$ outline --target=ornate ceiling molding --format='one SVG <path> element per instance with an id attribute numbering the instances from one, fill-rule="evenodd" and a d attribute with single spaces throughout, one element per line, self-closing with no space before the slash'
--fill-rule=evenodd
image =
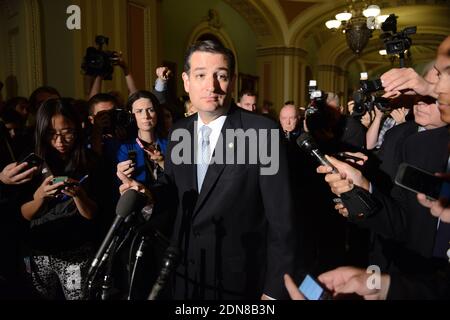
<path id="1" fill-rule="evenodd" d="M 261 37 L 267 37 L 274 36 L 269 25 L 264 17 L 249 1 L 239 0 L 222 0 L 236 10 L 245 19 L 256 34 Z"/>
<path id="2" fill-rule="evenodd" d="M 409 6 L 412 5 L 448 5 L 448 0 L 393 0 L 387 1 L 385 0 L 380 2 L 380 7 L 384 8 L 389 7 Z"/>
<path id="3" fill-rule="evenodd" d="M 267 48 L 257 49 L 257 57 L 268 56 L 296 56 L 304 58 L 306 57 L 308 53 L 304 50 L 299 48 L 289 47 L 269 47 L 271 48 Z"/>

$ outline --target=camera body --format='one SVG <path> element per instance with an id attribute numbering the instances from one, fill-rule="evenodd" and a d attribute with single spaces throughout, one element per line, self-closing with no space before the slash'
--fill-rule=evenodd
<path id="1" fill-rule="evenodd" d="M 81 67 L 85 74 L 92 76 L 102 76 L 106 80 L 112 80 L 112 77 L 114 70 L 113 64 L 118 54 L 114 51 L 104 51 L 103 46 L 109 44 L 109 38 L 100 35 L 96 37 L 95 41 L 99 48 L 93 47 L 87 48 L 85 57 L 83 58 L 83 62 Z"/>
<path id="2" fill-rule="evenodd" d="M 306 107 L 305 114 L 306 117 L 311 115 L 319 111 L 323 108 L 326 103 L 327 97 L 326 93 L 318 89 L 316 80 L 310 80 L 309 83 L 308 87 L 308 91 L 310 96 L 310 102 L 308 106 Z"/>
<path id="3" fill-rule="evenodd" d="M 364 115 L 368 111 L 372 111 L 376 106 L 380 111 L 385 112 L 390 110 L 390 101 L 385 98 L 376 96 L 373 94 L 384 89 L 380 79 L 370 80 L 367 79 L 367 73 L 361 73 L 360 88 L 353 93 L 353 99 L 355 103 L 352 115 L 355 116 L 360 116 Z"/>
<path id="4" fill-rule="evenodd" d="M 382 24 L 381 28 L 384 33 L 380 36 L 383 40 L 387 54 L 390 55 L 404 55 L 405 51 L 411 47 L 412 41 L 409 37 L 411 35 L 416 34 L 417 28 L 416 26 L 408 27 L 397 33 L 397 18 L 394 14 L 390 14 L 388 18 Z"/>
<path id="5" fill-rule="evenodd" d="M 126 129 L 130 128 L 131 124 L 133 123 L 134 117 L 134 116 L 127 111 L 123 109 L 114 109 L 107 111 L 103 111 L 108 114 L 110 121 L 110 125 L 109 127 L 105 127 L 103 131 L 103 134 L 113 134 L 115 133 L 115 129 L 119 127 L 122 128 Z"/>

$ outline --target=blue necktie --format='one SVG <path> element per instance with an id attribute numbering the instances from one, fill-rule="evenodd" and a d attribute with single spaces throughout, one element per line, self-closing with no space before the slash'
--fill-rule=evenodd
<path id="1" fill-rule="evenodd" d="M 210 140 L 209 140 L 212 129 L 207 126 L 203 126 L 200 130 L 201 135 L 200 152 L 199 157 L 197 160 L 197 171 L 198 191 L 200 192 L 203 183 L 208 167 L 210 160 Z"/>

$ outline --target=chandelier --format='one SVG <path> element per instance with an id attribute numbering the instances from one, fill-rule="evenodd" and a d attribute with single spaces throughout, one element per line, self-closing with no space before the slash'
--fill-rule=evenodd
<path id="1" fill-rule="evenodd" d="M 388 15 L 380 15 L 380 6 L 372 4 L 367 6 L 366 1 L 348 0 L 348 9 L 335 15 L 335 19 L 327 21 L 325 24 L 328 29 L 338 30 L 345 34 L 348 46 L 355 54 L 359 55 L 365 47 L 372 36 L 373 30 L 381 28 L 381 24 L 385 21 Z"/>

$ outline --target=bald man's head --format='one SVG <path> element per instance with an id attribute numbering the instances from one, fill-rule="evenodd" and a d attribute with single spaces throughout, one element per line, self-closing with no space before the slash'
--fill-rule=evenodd
<path id="1" fill-rule="evenodd" d="M 291 132 L 295 130 L 297 126 L 299 119 L 299 111 L 298 109 L 295 105 L 289 104 L 283 107 L 280 111 L 279 119 L 282 127 L 285 132 Z"/>

